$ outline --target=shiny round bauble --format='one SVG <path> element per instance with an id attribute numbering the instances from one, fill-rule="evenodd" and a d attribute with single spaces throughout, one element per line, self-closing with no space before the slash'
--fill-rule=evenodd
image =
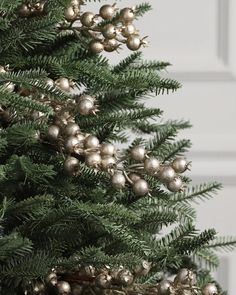
<path id="1" fill-rule="evenodd" d="M 74 175 L 74 176 L 78 174 L 79 170 L 79 160 L 77 158 L 73 157 L 69 157 L 65 160 L 64 164 L 64 168 L 65 172 L 69 175 Z"/>
<path id="2" fill-rule="evenodd" d="M 86 137 L 84 141 L 84 145 L 86 149 L 96 149 L 98 148 L 100 144 L 99 140 L 96 136 L 90 135 Z"/>
<path id="3" fill-rule="evenodd" d="M 53 124 L 56 125 L 62 129 L 65 128 L 65 127 L 68 123 L 66 119 L 63 117 L 55 117 L 53 120 Z"/>
<path id="4" fill-rule="evenodd" d="M 105 273 L 102 273 L 98 275 L 95 280 L 95 285 L 96 285 L 102 288 L 107 289 L 109 288 L 111 284 L 112 278 L 109 274 Z"/>
<path id="5" fill-rule="evenodd" d="M 80 127 L 75 123 L 71 122 L 70 124 L 69 122 L 64 131 L 64 132 L 66 136 L 76 136 L 80 131 Z"/>
<path id="6" fill-rule="evenodd" d="M 75 284 L 71 286 L 71 294 L 74 295 L 82 295 L 83 289 L 83 287 L 82 286 L 78 284 Z"/>
<path id="7" fill-rule="evenodd" d="M 88 166 L 92 168 L 98 168 L 100 166 L 102 159 L 99 153 L 89 153 L 86 157 L 85 161 L 87 165 Z"/>
<path id="8" fill-rule="evenodd" d="M 184 268 L 179 270 L 174 280 L 174 284 L 177 285 L 190 285 L 188 286 L 195 285 L 197 281 L 197 279 L 196 274 L 192 271 L 188 269 Z"/>
<path id="9" fill-rule="evenodd" d="M 110 143 L 103 143 L 100 147 L 100 152 L 102 156 L 114 156 L 116 153 L 116 149 L 114 145 Z"/>
<path id="10" fill-rule="evenodd" d="M 146 275 L 150 272 L 152 264 L 152 263 L 145 260 L 143 260 L 141 264 L 136 266 L 134 270 L 135 274 L 137 275 L 141 275 L 145 276 Z"/>
<path id="11" fill-rule="evenodd" d="M 159 174 L 158 172 L 158 177 L 162 182 L 167 183 L 173 181 L 176 176 L 174 169 L 170 166 L 162 166 L 160 169 Z"/>
<path id="12" fill-rule="evenodd" d="M 127 46 L 130 50 L 135 51 L 139 49 L 141 47 L 142 43 L 139 35 L 135 34 L 131 35 L 127 38 L 126 43 Z"/>
<path id="13" fill-rule="evenodd" d="M 146 151 L 144 147 L 140 146 L 137 146 L 133 147 L 130 151 L 130 155 L 133 160 L 138 161 L 143 161 L 145 159 Z"/>
<path id="14" fill-rule="evenodd" d="M 46 282 L 51 285 L 54 286 L 56 285 L 58 281 L 57 276 L 55 272 L 53 272 L 49 274 L 46 278 Z"/>
<path id="15" fill-rule="evenodd" d="M 18 15 L 21 17 L 27 17 L 31 15 L 31 12 L 28 6 L 26 5 L 28 4 L 23 4 L 19 7 L 18 11 Z"/>
<path id="16" fill-rule="evenodd" d="M 45 285 L 43 283 L 39 283 L 39 282 L 35 284 L 33 288 L 33 294 L 42 295 L 42 294 L 45 290 Z"/>
<path id="17" fill-rule="evenodd" d="M 138 174 L 131 172 L 133 173 L 129 173 L 128 175 L 129 179 L 133 182 L 131 183 L 134 183 L 142 178 L 141 177 L 139 174 Z"/>
<path id="18" fill-rule="evenodd" d="M 48 78 L 47 77 L 46 81 L 45 81 L 48 86 L 53 87 L 54 85 L 54 81 L 52 79 Z"/>
<path id="19" fill-rule="evenodd" d="M 126 287 L 131 285 L 134 281 L 134 277 L 132 273 L 128 270 L 124 270 L 126 269 L 122 270 L 118 273 L 118 274 L 116 279 L 119 284 Z"/>
<path id="20" fill-rule="evenodd" d="M 105 171 L 112 169 L 114 169 L 116 166 L 116 159 L 114 157 L 108 156 L 106 156 L 102 158 L 101 164 L 101 168 Z"/>
<path id="21" fill-rule="evenodd" d="M 47 136 L 50 141 L 56 141 L 58 138 L 60 133 L 60 129 L 59 127 L 55 125 L 51 125 L 48 129 Z"/>
<path id="22" fill-rule="evenodd" d="M 122 189 L 124 188 L 126 183 L 126 179 L 122 173 L 116 172 L 112 177 L 112 184 L 113 188 L 117 189 L 118 190 Z"/>
<path id="23" fill-rule="evenodd" d="M 99 14 L 104 20 L 108 20 L 112 19 L 115 15 L 115 11 L 116 11 L 115 5 L 103 5 L 100 9 Z"/>
<path id="24" fill-rule="evenodd" d="M 58 87 L 62 90 L 68 92 L 70 91 L 71 87 L 71 83 L 69 79 L 67 78 L 62 77 L 60 78 L 55 82 Z"/>
<path id="25" fill-rule="evenodd" d="M 183 187 L 183 183 L 180 177 L 175 177 L 173 180 L 168 183 L 167 184 L 168 191 L 169 189 L 172 192 L 177 192 L 181 191 L 181 190 Z"/>
<path id="26" fill-rule="evenodd" d="M 7 82 L 4 84 L 4 88 L 10 92 L 13 92 L 15 88 L 15 84 L 11 82 Z"/>
<path id="27" fill-rule="evenodd" d="M 92 52 L 96 54 L 98 54 L 102 52 L 103 50 L 104 52 L 104 46 L 101 42 L 94 40 L 92 40 L 89 45 L 89 47 L 91 51 Z"/>
<path id="28" fill-rule="evenodd" d="M 188 166 L 188 164 L 185 158 L 177 158 L 172 162 L 172 166 L 176 173 L 183 173 L 187 170 Z"/>
<path id="29" fill-rule="evenodd" d="M 90 27 L 94 25 L 95 24 L 94 20 L 95 16 L 92 12 L 86 12 L 82 14 L 80 18 L 80 20 L 83 26 L 88 27 Z"/>
<path id="30" fill-rule="evenodd" d="M 107 39 L 112 39 L 116 37 L 117 33 L 116 27 L 112 24 L 108 24 L 104 26 L 102 30 L 102 32 L 103 36 Z"/>
<path id="31" fill-rule="evenodd" d="M 68 153 L 76 153 L 78 154 L 82 146 L 81 147 L 81 143 L 78 138 L 74 136 L 72 136 L 68 137 L 65 141 L 65 148 Z"/>
<path id="32" fill-rule="evenodd" d="M 56 284 L 57 291 L 59 295 L 69 295 L 71 291 L 71 288 L 69 283 L 65 281 L 58 281 L 57 286 Z"/>
<path id="33" fill-rule="evenodd" d="M 118 49 L 119 45 L 118 41 L 115 39 L 106 39 L 104 42 L 104 50 L 108 52 L 112 52 Z"/>
<path id="34" fill-rule="evenodd" d="M 134 10 L 131 8 L 125 8 L 121 10 L 120 13 L 120 18 L 123 22 L 127 23 L 132 22 L 135 18 Z"/>
<path id="35" fill-rule="evenodd" d="M 0 73 L 6 73 L 6 71 L 5 67 L 1 66 L 0 67 Z"/>
<path id="36" fill-rule="evenodd" d="M 79 10 L 80 9 L 76 9 L 72 6 L 70 6 L 66 8 L 64 12 L 65 18 L 67 21 L 72 22 L 70 21 L 74 21 L 78 18 Z"/>
<path id="37" fill-rule="evenodd" d="M 89 100 L 94 103 L 96 99 L 96 98 L 90 95 L 86 94 L 82 95 L 78 97 L 77 98 L 77 102 L 79 103 L 81 101 L 85 100 Z"/>
<path id="38" fill-rule="evenodd" d="M 90 101 L 92 100 L 86 99 L 82 99 L 84 100 L 79 101 L 78 106 L 78 110 L 81 115 L 87 115 L 91 114 L 94 109 L 94 102 Z"/>
<path id="39" fill-rule="evenodd" d="M 84 142 L 85 138 L 84 134 L 80 133 L 79 132 L 76 136 L 77 138 L 81 143 L 82 145 Z"/>
<path id="40" fill-rule="evenodd" d="M 134 25 L 130 23 L 131 24 L 128 24 L 123 27 L 121 32 L 123 36 L 127 38 L 128 37 L 131 35 L 135 34 L 136 33 L 136 29 Z"/>
<path id="41" fill-rule="evenodd" d="M 147 158 L 144 162 L 144 168 L 145 172 L 149 175 L 153 175 L 159 171 L 160 169 L 160 161 L 158 159 L 154 158 Z"/>
<path id="42" fill-rule="evenodd" d="M 136 196 L 141 196 L 139 197 L 147 195 L 149 191 L 149 187 L 147 182 L 145 180 L 141 179 L 134 182 L 132 187 L 133 191 Z"/>
<path id="43" fill-rule="evenodd" d="M 216 285 L 212 283 L 210 283 L 206 284 L 204 287 L 203 285 L 202 291 L 202 295 L 218 295 L 218 291 Z"/>
<path id="44" fill-rule="evenodd" d="M 168 280 L 162 280 L 158 285 L 157 290 L 158 288 L 158 290 L 157 294 L 160 295 L 171 295 L 171 289 L 170 289 L 172 285 L 172 283 Z"/>

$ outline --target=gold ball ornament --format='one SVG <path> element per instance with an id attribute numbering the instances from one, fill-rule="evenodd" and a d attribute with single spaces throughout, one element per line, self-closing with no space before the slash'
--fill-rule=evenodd
<path id="1" fill-rule="evenodd" d="M 127 23 L 131 22 L 135 19 L 135 15 L 134 10 L 133 8 L 125 8 L 121 10 L 120 13 L 120 18 L 123 22 Z"/>
<path id="2" fill-rule="evenodd" d="M 21 5 L 18 10 L 18 15 L 21 17 L 27 17 L 31 15 L 31 13 L 30 9 L 27 4 L 25 4 L 25 3 Z"/>
<path id="3" fill-rule="evenodd" d="M 98 168 L 100 166 L 102 159 L 99 153 L 97 153 L 93 152 L 95 153 L 90 153 L 87 155 L 85 160 L 87 165 L 88 166 L 92 168 Z"/>
<path id="4" fill-rule="evenodd" d="M 84 266 L 80 268 L 79 272 L 79 276 L 84 277 L 90 278 L 94 278 L 96 273 L 96 270 L 94 266 L 88 265 L 89 266 Z"/>
<path id="5" fill-rule="evenodd" d="M 6 73 L 6 70 L 4 66 L 0 66 L 0 73 Z"/>
<path id="6" fill-rule="evenodd" d="M 177 285 L 187 285 L 191 286 L 196 284 L 197 280 L 196 274 L 192 271 L 188 269 L 184 268 L 179 270 L 174 280 L 174 284 Z"/>
<path id="7" fill-rule="evenodd" d="M 102 32 L 103 36 L 107 39 L 111 39 L 115 38 L 117 34 L 117 30 L 115 26 L 112 24 L 108 24 L 104 26 L 102 30 Z"/>
<path id="8" fill-rule="evenodd" d="M 202 295 L 218 295 L 218 291 L 216 285 L 212 283 L 210 283 L 206 284 L 204 287 L 203 285 L 202 291 Z"/>
<path id="9" fill-rule="evenodd" d="M 162 280 L 158 285 L 157 290 L 158 288 L 158 295 L 171 295 L 172 293 L 171 294 L 172 283 L 168 280 Z"/>
<path id="10" fill-rule="evenodd" d="M 147 195 L 149 191 L 149 187 L 147 182 L 144 180 L 142 179 L 135 181 L 132 187 L 133 191 L 136 196 L 141 196 L 139 197 Z"/>
<path id="11" fill-rule="evenodd" d="M 141 264 L 137 266 L 136 267 L 134 270 L 135 274 L 138 275 L 144 275 L 144 276 L 148 274 L 149 273 L 151 269 L 152 263 L 145 260 L 143 260 Z"/>
<path id="12" fill-rule="evenodd" d="M 109 288 L 111 284 L 112 278 L 109 274 L 105 273 L 102 273 L 98 275 L 95 280 L 95 284 L 100 287 L 105 289 Z"/>
<path id="13" fill-rule="evenodd" d="M 101 165 L 102 170 L 107 171 L 111 169 L 117 168 L 116 167 L 116 159 L 114 157 L 108 156 L 106 156 L 102 158 Z"/>
<path id="14" fill-rule="evenodd" d="M 45 81 L 48 86 L 53 87 L 54 87 L 54 81 L 52 79 L 48 78 L 47 77 L 46 81 Z"/>
<path id="15" fill-rule="evenodd" d="M 79 13 L 80 11 L 78 7 L 74 6 L 70 6 L 66 8 L 64 13 L 65 17 L 65 19 L 69 22 L 76 21 L 74 20 L 78 19 Z"/>
<path id="16" fill-rule="evenodd" d="M 148 173 L 146 174 L 153 175 L 159 171 L 160 169 L 160 161 L 158 159 L 154 158 L 147 158 L 144 162 L 144 170 Z"/>
<path id="17" fill-rule="evenodd" d="M 116 6 L 115 4 L 113 5 L 103 5 L 100 9 L 99 14 L 104 20 L 108 20 L 112 19 L 115 15 L 116 10 L 117 10 L 115 6 Z"/>
<path id="18" fill-rule="evenodd" d="M 39 282 L 35 284 L 33 288 L 33 294 L 42 295 L 44 293 L 45 289 L 45 285 L 42 283 Z"/>
<path id="19" fill-rule="evenodd" d="M 112 52 L 118 49 L 120 45 L 116 39 L 106 39 L 104 42 L 104 50 L 107 52 Z"/>
<path id="20" fill-rule="evenodd" d="M 74 153 L 79 154 L 82 147 L 83 147 L 80 140 L 76 137 L 75 136 L 71 136 L 67 138 L 65 142 L 65 148 L 68 153 Z"/>
<path id="21" fill-rule="evenodd" d="M 48 129 L 47 136 L 50 141 L 56 141 L 58 138 L 60 133 L 60 129 L 59 127 L 55 125 L 51 125 Z"/>
<path id="22" fill-rule="evenodd" d="M 158 177 L 162 182 L 166 183 L 170 182 L 174 180 L 176 176 L 176 174 L 174 170 L 171 166 L 163 166 L 162 168 L 161 166 L 159 173 L 158 172 Z"/>
<path id="23" fill-rule="evenodd" d="M 112 184 L 113 188 L 117 189 L 118 190 L 122 189 L 124 188 L 126 183 L 126 179 L 122 173 L 116 172 L 112 177 Z"/>
<path id="24" fill-rule="evenodd" d="M 80 18 L 80 20 L 83 26 L 88 27 L 92 27 L 95 23 L 95 17 L 94 13 L 90 12 L 86 12 L 82 14 Z"/>
<path id="25" fill-rule="evenodd" d="M 183 173 L 189 168 L 190 162 L 189 164 L 185 158 L 177 158 L 172 162 L 172 166 L 176 173 Z"/>
<path id="26" fill-rule="evenodd" d="M 92 40 L 89 45 L 90 51 L 95 54 L 98 54 L 104 51 L 104 46 L 101 42 L 94 40 Z"/>
<path id="27" fill-rule="evenodd" d="M 46 279 L 46 282 L 51 285 L 54 286 L 56 285 L 58 281 L 57 276 L 55 272 L 53 272 L 49 274 Z"/>
<path id="28" fill-rule="evenodd" d="M 168 183 L 167 184 L 168 191 L 169 190 L 172 192 L 178 192 L 182 190 L 183 188 L 183 183 L 180 177 L 175 177 L 173 180 Z"/>
<path id="29" fill-rule="evenodd" d="M 79 160 L 77 158 L 73 157 L 69 157 L 65 160 L 64 165 L 64 169 L 66 173 L 70 175 L 74 175 L 74 176 L 78 174 L 79 170 Z"/>
<path id="30" fill-rule="evenodd" d="M 142 40 L 141 40 L 139 35 L 135 34 L 131 35 L 127 38 L 126 43 L 127 47 L 131 50 L 133 51 L 137 51 L 139 48 L 140 50 L 140 48 L 142 44 Z"/>
<path id="31" fill-rule="evenodd" d="M 122 31 L 121 32 L 123 36 L 127 38 L 128 37 L 131 35 L 135 34 L 136 33 L 136 29 L 135 26 L 131 23 L 129 24 L 128 24 L 122 27 Z"/>
<path id="32" fill-rule="evenodd" d="M 110 143 L 103 143 L 100 148 L 100 152 L 102 156 L 114 156 L 116 153 L 116 149 L 114 145 Z"/>
<path id="33" fill-rule="evenodd" d="M 38 16 L 44 14 L 46 11 L 46 1 L 40 0 L 42 1 L 37 1 L 37 2 L 31 5 L 30 4 L 31 11 L 31 15 L 36 16 Z"/>
<path id="34" fill-rule="evenodd" d="M 58 294 L 61 295 L 69 295 L 71 291 L 71 288 L 69 283 L 65 281 L 59 281 L 56 286 Z"/>
<path id="35" fill-rule="evenodd" d="M 132 285 L 132 284 L 134 281 L 134 277 L 132 273 L 128 270 L 124 270 L 126 269 L 122 270 L 118 273 L 118 274 L 116 279 L 119 284 L 126 287 Z"/>
<path id="36" fill-rule="evenodd" d="M 95 109 L 95 107 L 94 102 L 88 99 L 83 99 L 78 102 L 78 110 L 81 115 L 88 115 L 92 113 Z"/>
<path id="37" fill-rule="evenodd" d="M 133 182 L 131 183 L 134 183 L 142 178 L 141 177 L 141 176 L 137 174 L 132 172 L 133 173 L 129 173 L 128 175 L 129 179 Z"/>
<path id="38" fill-rule="evenodd" d="M 67 78 L 62 77 L 58 79 L 55 82 L 55 83 L 60 89 L 64 91 L 69 92 L 71 88 L 71 84 L 72 85 L 70 80 Z"/>
<path id="39" fill-rule="evenodd" d="M 69 122 L 64 131 L 64 132 L 66 136 L 77 136 L 75 135 L 79 134 L 80 130 L 80 127 L 75 123 L 71 122 L 70 124 Z"/>
<path id="40" fill-rule="evenodd" d="M 138 161 L 143 161 L 145 159 L 146 151 L 144 147 L 140 146 L 137 146 L 133 147 L 130 151 L 130 155 L 133 160 Z"/>
<path id="41" fill-rule="evenodd" d="M 11 82 L 7 82 L 4 84 L 4 88 L 10 92 L 13 92 L 15 89 L 15 84 Z"/>
<path id="42" fill-rule="evenodd" d="M 84 141 L 84 147 L 87 149 L 96 149 L 98 148 L 100 144 L 99 140 L 96 136 L 90 135 L 86 137 Z"/>

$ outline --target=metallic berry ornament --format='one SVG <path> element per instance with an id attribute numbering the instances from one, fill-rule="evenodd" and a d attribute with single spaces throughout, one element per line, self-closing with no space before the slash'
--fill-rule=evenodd
<path id="1" fill-rule="evenodd" d="M 13 92 L 15 88 L 15 84 L 11 82 L 7 82 L 4 84 L 4 88 L 10 92 Z"/>
<path id="2" fill-rule="evenodd" d="M 122 31 L 121 32 L 123 36 L 127 38 L 128 37 L 131 35 L 132 35 L 136 33 L 136 29 L 135 26 L 131 23 L 129 23 L 122 27 Z"/>
<path id="3" fill-rule="evenodd" d="M 54 286 L 56 285 L 58 281 L 57 276 L 58 275 L 54 272 L 53 272 L 49 274 L 46 279 L 46 282 L 51 285 Z"/>
<path id="4" fill-rule="evenodd" d="M 92 27 L 95 23 L 95 15 L 91 12 L 86 12 L 82 14 L 80 18 L 80 20 L 83 26 L 88 27 Z"/>
<path id="5" fill-rule="evenodd" d="M 78 20 L 79 12 L 79 8 L 72 6 L 70 6 L 66 8 L 64 13 L 65 17 L 66 20 L 70 22 L 75 21 L 77 18 Z"/>
<path id="6" fill-rule="evenodd" d="M 48 129 L 47 134 L 48 139 L 51 141 L 56 141 L 58 138 L 60 133 L 60 129 L 59 127 L 55 125 L 51 125 Z"/>
<path id="7" fill-rule="evenodd" d="M 100 9 L 99 14 L 104 20 L 108 20 L 112 19 L 115 15 L 116 10 L 117 10 L 115 6 L 117 5 L 115 4 L 113 5 L 103 5 Z"/>
<path id="8" fill-rule="evenodd" d="M 105 273 L 102 273 L 98 275 L 95 280 L 95 284 L 100 287 L 105 289 L 109 288 L 111 284 L 112 278 L 109 274 Z"/>
<path id="9" fill-rule="evenodd" d="M 64 168 L 65 172 L 69 174 L 70 175 L 74 175 L 74 176 L 78 174 L 79 170 L 79 160 L 77 158 L 73 157 L 69 157 L 65 160 L 64 164 Z"/>
<path id="10" fill-rule="evenodd" d="M 130 151 L 130 155 L 133 160 L 139 161 L 143 161 L 145 159 L 146 151 L 144 147 L 140 146 L 137 146 L 133 147 Z"/>
<path id="11" fill-rule="evenodd" d="M 64 132 L 66 136 L 76 136 L 80 131 L 80 127 L 75 123 L 71 122 L 70 124 L 69 122 L 64 131 Z"/>
<path id="12" fill-rule="evenodd" d="M 19 7 L 18 11 L 18 15 L 21 17 L 27 17 L 31 15 L 31 12 L 27 4 L 23 4 Z"/>
<path id="13" fill-rule="evenodd" d="M 116 166 L 116 159 L 114 157 L 108 156 L 106 156 L 102 158 L 101 164 L 101 168 L 106 171 L 112 169 L 114 169 Z"/>
<path id="14" fill-rule="evenodd" d="M 133 10 L 133 8 L 125 8 L 121 10 L 120 14 L 120 18 L 123 22 L 128 23 L 132 22 L 135 18 L 134 8 Z"/>
<path id="15" fill-rule="evenodd" d="M 102 52 L 103 50 L 104 52 L 104 46 L 101 42 L 94 40 L 92 40 L 89 45 L 90 50 L 95 54 L 98 54 Z"/>
<path id="16" fill-rule="evenodd" d="M 55 82 L 58 87 L 62 90 L 68 92 L 69 92 L 71 88 L 71 81 L 67 78 L 62 77 L 60 78 Z"/>
<path id="17" fill-rule="evenodd" d="M 65 281 L 58 281 L 57 286 L 56 284 L 57 291 L 59 295 L 69 295 L 71 291 L 71 288 L 69 283 Z"/>
<path id="18" fill-rule="evenodd" d="M 80 150 L 82 147 L 81 141 L 76 137 L 75 136 L 71 136 L 67 138 L 65 142 L 65 148 L 68 153 L 74 153 L 79 154 Z"/>
<path id="19" fill-rule="evenodd" d="M 78 109 L 80 114 L 83 115 L 88 115 L 92 113 L 95 109 L 94 102 L 90 101 L 92 100 L 87 99 L 83 99 L 78 102 Z"/>
<path id="20" fill-rule="evenodd" d="M 149 187 L 147 182 L 144 180 L 142 179 L 135 181 L 132 187 L 133 191 L 136 196 L 141 196 L 139 197 L 147 195 L 149 191 Z"/>
<path id="21" fill-rule="evenodd" d="M 118 273 L 118 274 L 116 279 L 119 284 L 126 287 L 131 285 L 134 281 L 134 277 L 132 273 L 128 270 L 124 270 L 126 269 L 122 270 Z"/>
<path id="22" fill-rule="evenodd" d="M 45 290 L 45 285 L 41 282 L 37 282 L 33 287 L 33 294 L 42 295 Z"/>
<path id="23" fill-rule="evenodd" d="M 183 187 L 183 183 L 180 177 L 175 177 L 173 180 L 168 183 L 167 184 L 168 191 L 169 189 L 172 192 L 177 192 L 181 191 L 181 190 Z"/>
<path id="24" fill-rule="evenodd" d="M 131 35 L 127 38 L 126 43 L 127 46 L 130 50 L 135 51 L 139 49 L 140 49 L 140 48 L 142 44 L 142 40 L 141 40 L 139 35 L 138 34 L 134 34 L 132 35 Z"/>
<path id="25" fill-rule="evenodd" d="M 0 66 L 0 73 L 6 73 L 6 70 L 4 66 Z"/>
<path id="26" fill-rule="evenodd" d="M 135 274 L 138 275 L 142 275 L 144 276 L 148 274 L 151 269 L 152 263 L 145 260 L 143 260 L 140 265 L 137 265 L 134 270 Z"/>
<path id="27" fill-rule="evenodd" d="M 46 81 L 45 81 L 48 86 L 53 87 L 54 85 L 54 81 L 52 79 L 48 78 L 47 77 Z"/>
<path id="28" fill-rule="evenodd" d="M 117 34 L 117 30 L 115 26 L 112 24 L 108 24 L 104 26 L 102 30 L 102 32 L 103 36 L 107 39 L 111 39 L 115 38 Z"/>
<path id="29" fill-rule="evenodd" d="M 218 291 L 216 285 L 212 283 L 210 283 L 206 284 L 204 287 L 203 285 L 202 291 L 202 295 L 218 295 Z"/>
<path id="30" fill-rule="evenodd" d="M 96 136 L 90 135 L 86 137 L 84 141 L 84 145 L 85 149 L 96 149 L 98 148 L 100 144 L 99 140 Z"/>
<path id="31" fill-rule="evenodd" d="M 179 270 L 174 280 L 174 284 L 177 285 L 187 285 L 191 286 L 196 284 L 197 280 L 196 274 L 192 271 L 188 269 L 184 268 Z"/>
<path id="32" fill-rule="evenodd" d="M 79 276 L 83 277 L 94 278 L 96 273 L 96 270 L 94 266 L 88 265 L 89 266 L 84 266 L 80 268 L 79 272 Z"/>
<path id="33" fill-rule="evenodd" d="M 118 49 L 120 45 L 119 45 L 118 41 L 114 38 L 115 39 L 106 39 L 104 42 L 104 50 L 108 52 L 112 52 Z"/>
<path id="34" fill-rule="evenodd" d="M 152 175 L 153 175 L 159 171 L 160 169 L 160 161 L 158 159 L 154 158 L 147 158 L 144 163 L 144 170 L 145 170 L 147 174 Z"/>
<path id="35" fill-rule="evenodd" d="M 115 189 L 119 190 L 124 188 L 126 183 L 126 179 L 122 173 L 118 172 L 116 172 L 112 177 L 112 185 Z"/>
<path id="36" fill-rule="evenodd" d="M 172 166 L 176 173 L 184 173 L 189 167 L 190 163 L 187 162 L 185 158 L 177 158 L 172 162 Z"/>
<path id="37" fill-rule="evenodd" d="M 158 172 L 158 177 L 162 182 L 167 183 L 173 180 L 176 176 L 176 174 L 174 170 L 171 166 L 162 166 L 160 169 L 159 174 Z"/>
<path id="38" fill-rule="evenodd" d="M 100 148 L 100 152 L 102 156 L 114 156 L 116 153 L 116 149 L 114 145 L 110 143 L 103 143 Z"/>
<path id="39" fill-rule="evenodd" d="M 171 289 L 170 289 L 172 285 L 172 283 L 168 280 L 165 280 L 161 281 L 158 285 L 158 295 L 171 295 Z"/>
<path id="40" fill-rule="evenodd" d="M 71 294 L 74 295 L 82 295 L 83 289 L 83 287 L 82 286 L 78 284 L 75 284 L 71 286 Z"/>
<path id="41" fill-rule="evenodd" d="M 131 172 L 133 173 L 129 173 L 128 176 L 130 180 L 134 183 L 142 178 L 141 177 L 139 174 L 138 174 Z"/>
<path id="42" fill-rule="evenodd" d="M 100 166 L 102 159 L 99 153 L 98 153 L 92 152 L 94 153 L 90 153 L 87 155 L 85 160 L 87 165 L 88 166 L 92 168 L 98 168 Z"/>

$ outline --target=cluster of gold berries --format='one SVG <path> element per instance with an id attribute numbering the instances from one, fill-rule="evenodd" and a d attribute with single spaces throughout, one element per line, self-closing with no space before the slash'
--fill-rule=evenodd
<path id="1" fill-rule="evenodd" d="M 40 0 L 42 1 L 36 1 L 38 2 L 32 1 L 28 1 L 22 4 L 21 5 L 18 10 L 18 15 L 21 17 L 25 17 L 40 16 L 44 14 L 45 14 L 46 10 L 46 1 L 44 0 Z"/>

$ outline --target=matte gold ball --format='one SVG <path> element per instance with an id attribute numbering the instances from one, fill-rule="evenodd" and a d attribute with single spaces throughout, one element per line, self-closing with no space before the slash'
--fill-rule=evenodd
<path id="1" fill-rule="evenodd" d="M 80 127 L 75 123 L 71 122 L 70 124 L 69 122 L 64 131 L 64 132 L 66 136 L 76 136 L 80 131 Z"/>
<path id="2" fill-rule="evenodd" d="M 94 102 L 90 101 L 92 100 L 87 99 L 83 99 L 78 102 L 78 110 L 81 115 L 87 115 L 91 114 L 94 109 Z"/>
<path id="3" fill-rule="evenodd" d="M 188 164 L 185 158 L 177 158 L 172 162 L 172 166 L 176 173 L 183 173 L 187 170 L 188 166 Z"/>
<path id="4" fill-rule="evenodd" d="M 212 283 L 209 283 L 205 285 L 202 289 L 202 295 L 218 295 L 218 291 L 216 285 Z"/>
<path id="5" fill-rule="evenodd" d="M 113 18 L 115 14 L 115 7 L 111 5 L 103 5 L 100 9 L 99 13 L 101 17 L 105 20 L 109 20 Z"/>
<path id="6" fill-rule="evenodd" d="M 103 143 L 100 148 L 100 152 L 102 156 L 114 156 L 116 153 L 116 149 L 114 145 L 110 143 Z"/>
<path id="7" fill-rule="evenodd" d="M 70 6 L 66 8 L 64 13 L 65 17 L 66 20 L 70 22 L 76 20 L 78 17 L 78 12 L 80 11 L 76 11 L 73 6 Z"/>
<path id="8" fill-rule="evenodd" d="M 173 168 L 169 166 L 163 166 L 162 168 L 161 166 L 159 173 L 158 172 L 158 177 L 162 182 L 167 183 L 173 181 L 176 176 L 175 172 Z"/>
<path id="9" fill-rule="evenodd" d="M 116 172 L 112 177 L 112 185 L 115 189 L 119 190 L 124 188 L 126 183 L 126 179 L 122 173 Z"/>
<path id="10" fill-rule="evenodd" d="M 121 20 L 125 22 L 132 22 L 135 18 L 134 10 L 131 8 L 125 8 L 121 10 L 120 15 Z"/>
<path id="11" fill-rule="evenodd" d="M 160 169 L 160 161 L 158 159 L 154 158 L 149 158 L 145 160 L 144 165 L 144 170 L 148 173 L 146 174 L 153 175 L 159 171 Z"/>
<path id="12" fill-rule="evenodd" d="M 65 148 L 68 153 L 79 153 L 79 151 L 81 147 L 81 143 L 78 138 L 74 136 L 71 136 L 67 138 L 65 142 Z"/>
<path id="13" fill-rule="evenodd" d="M 134 183 L 142 178 L 141 177 L 141 176 L 135 173 L 129 173 L 128 176 L 130 180 Z"/>
<path id="14" fill-rule="evenodd" d="M 79 160 L 77 158 L 73 157 L 69 157 L 65 160 L 64 165 L 64 169 L 66 173 L 70 175 L 74 175 L 74 176 L 78 174 L 79 170 Z"/>
<path id="15" fill-rule="evenodd" d="M 104 26 L 102 32 L 103 36 L 108 39 L 112 39 L 116 37 L 117 33 L 116 28 L 113 24 L 108 24 Z"/>
<path id="16" fill-rule="evenodd" d="M 99 140 L 96 136 L 90 135 L 89 136 L 85 138 L 84 143 L 85 148 L 88 149 L 96 149 L 98 148 L 100 144 Z"/>
<path id="17" fill-rule="evenodd" d="M 126 43 L 127 46 L 130 50 L 135 51 L 139 49 L 140 49 L 142 42 L 141 44 L 141 40 L 139 36 L 140 35 L 135 34 L 133 35 L 131 35 L 127 38 Z"/>
<path id="18" fill-rule="evenodd" d="M 172 285 L 170 281 L 168 280 L 165 280 L 161 281 L 158 285 L 158 295 L 171 295 L 171 291 L 170 289 Z"/>
<path id="19" fill-rule="evenodd" d="M 86 158 L 86 162 L 87 166 L 94 168 L 98 168 L 100 166 L 102 159 L 100 155 L 101 154 L 95 153 L 91 153 L 87 155 Z"/>
<path id="20" fill-rule="evenodd" d="M 56 286 L 57 288 L 58 294 L 61 295 L 69 295 L 71 291 L 71 288 L 69 283 L 65 281 L 59 281 Z"/>
<path id="21" fill-rule="evenodd" d="M 119 44 L 117 40 L 115 39 L 106 39 L 104 42 L 104 47 L 105 51 L 110 52 L 112 52 L 116 50 L 119 46 Z"/>
<path id="22" fill-rule="evenodd" d="M 183 187 L 183 183 L 180 177 L 175 177 L 174 179 L 167 184 L 167 188 L 172 192 L 179 192 Z"/>
<path id="23" fill-rule="evenodd" d="M 94 40 L 90 42 L 89 47 L 91 51 L 92 52 L 96 54 L 98 54 L 100 53 L 104 50 L 104 46 L 101 42 Z"/>
<path id="24" fill-rule="evenodd" d="M 186 285 L 192 285 L 196 284 L 197 280 L 196 274 L 192 271 L 188 269 L 184 268 L 182 269 L 180 269 L 177 274 L 174 281 L 174 284 L 179 285 L 179 284 Z"/>
<path id="25" fill-rule="evenodd" d="M 142 179 L 135 181 L 132 187 L 133 189 L 133 191 L 136 196 L 141 196 L 139 197 L 147 195 L 149 191 L 149 187 L 147 182 L 144 180 Z"/>
<path id="26" fill-rule="evenodd" d="M 130 152 L 130 155 L 133 160 L 139 161 L 143 161 L 145 159 L 146 151 L 144 147 L 138 146 L 136 146 L 132 148 Z"/>
<path id="27" fill-rule="evenodd" d="M 90 27 L 94 25 L 95 24 L 94 19 L 95 15 L 91 12 L 86 12 L 82 14 L 80 18 L 80 20 L 83 26 L 88 27 Z"/>
<path id="28" fill-rule="evenodd" d="M 106 156 L 102 158 L 101 164 L 101 168 L 106 171 L 106 170 L 113 169 L 116 167 L 116 159 L 114 157 L 108 156 Z"/>
<path id="29" fill-rule="evenodd" d="M 123 27 L 121 32 L 124 37 L 129 37 L 129 36 L 134 34 L 136 33 L 136 29 L 134 25 L 130 23 L 131 24 L 128 24 Z"/>
<path id="30" fill-rule="evenodd" d="M 56 141 L 58 138 L 60 133 L 60 129 L 59 127 L 55 125 L 51 125 L 48 129 L 47 136 L 50 141 Z"/>
<path id="31" fill-rule="evenodd" d="M 57 80 L 56 79 L 56 84 L 60 89 L 64 91 L 69 92 L 71 88 L 71 83 L 69 79 L 67 78 L 62 77 L 60 78 Z"/>

